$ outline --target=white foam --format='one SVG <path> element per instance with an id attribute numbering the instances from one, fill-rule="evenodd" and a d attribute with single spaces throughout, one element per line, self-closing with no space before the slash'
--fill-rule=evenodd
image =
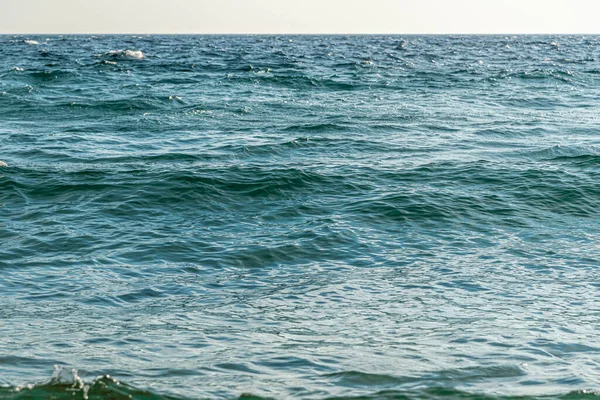
<path id="1" fill-rule="evenodd" d="M 106 53 L 107 56 L 120 59 L 143 59 L 144 55 L 142 51 L 140 50 L 113 50 Z"/>
<path id="2" fill-rule="evenodd" d="M 23 72 L 24 70 L 25 69 L 16 66 L 12 68 L 11 71 Z"/>
<path id="3" fill-rule="evenodd" d="M 8 164 L 3 161 L 0 161 L 0 167 L 8 167 Z"/>
<path id="4" fill-rule="evenodd" d="M 34 40 L 24 40 L 24 44 L 25 43 L 29 45 L 39 45 L 40 43 Z"/>

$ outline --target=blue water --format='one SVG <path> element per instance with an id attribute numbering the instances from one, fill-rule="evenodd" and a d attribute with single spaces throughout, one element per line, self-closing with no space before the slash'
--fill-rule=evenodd
<path id="1" fill-rule="evenodd" d="M 596 398 L 600 381 L 600 36 L 0 36 L 0 161 L 0 270 L 0 399 L 69 398 L 112 399 L 361 398 L 386 399 Z"/>

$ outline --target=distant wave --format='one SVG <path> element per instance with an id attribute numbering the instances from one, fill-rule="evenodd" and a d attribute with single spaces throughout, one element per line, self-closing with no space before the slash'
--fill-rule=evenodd
<path id="1" fill-rule="evenodd" d="M 137 59 L 139 60 L 144 58 L 145 56 L 141 50 L 112 50 L 103 54 L 103 56 L 116 59 Z"/>
<path id="2" fill-rule="evenodd" d="M 38 41 L 32 40 L 24 40 L 24 43 L 30 45 L 39 45 L 40 43 Z"/>

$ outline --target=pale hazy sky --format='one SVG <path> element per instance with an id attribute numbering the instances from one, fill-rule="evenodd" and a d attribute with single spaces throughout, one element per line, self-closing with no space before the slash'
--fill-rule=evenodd
<path id="1" fill-rule="evenodd" d="M 600 33 L 600 0 L 301 0 L 0 0 L 0 33 Z"/>

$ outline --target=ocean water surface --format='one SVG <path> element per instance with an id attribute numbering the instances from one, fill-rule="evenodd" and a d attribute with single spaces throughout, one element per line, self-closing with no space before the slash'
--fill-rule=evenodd
<path id="1" fill-rule="evenodd" d="M 523 399 L 527 398 L 596 399 L 600 377 L 600 36 L 0 36 L 0 399 L 213 399 L 260 398 L 287 399 L 363 398 L 368 399 Z"/>

